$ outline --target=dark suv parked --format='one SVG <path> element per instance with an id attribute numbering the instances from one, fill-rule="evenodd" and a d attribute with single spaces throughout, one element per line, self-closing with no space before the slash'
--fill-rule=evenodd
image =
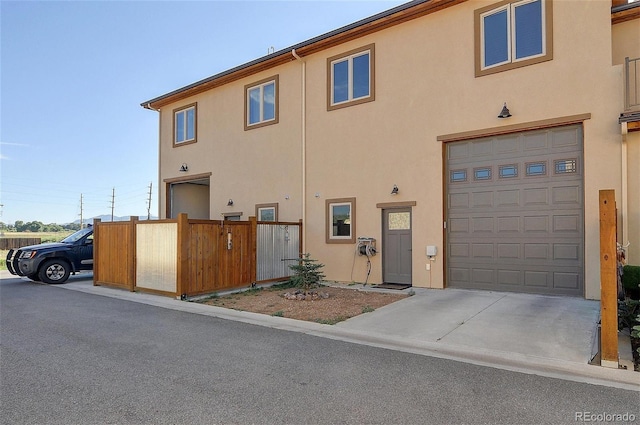
<path id="1" fill-rule="evenodd" d="M 93 270 L 93 227 L 88 227 L 72 234 L 58 243 L 48 243 L 23 247 L 16 250 L 9 250 L 6 259 L 6 264 L 9 272 L 15 275 L 24 276 L 35 281 L 42 281 L 48 283 L 64 283 L 70 275 L 82 270 Z"/>

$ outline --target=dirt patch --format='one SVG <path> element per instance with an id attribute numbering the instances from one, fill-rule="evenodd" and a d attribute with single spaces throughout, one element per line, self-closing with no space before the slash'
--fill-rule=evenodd
<path id="1" fill-rule="evenodd" d="M 301 320 L 329 324 L 334 324 L 352 317 L 369 312 L 399 300 L 404 299 L 409 295 L 400 293 L 396 294 L 345 288 L 322 286 L 315 290 L 323 296 L 302 300 L 285 298 L 285 294 L 296 292 L 291 288 L 258 288 L 239 293 L 222 296 L 216 296 L 198 301 L 210 305 L 227 308 Z"/>

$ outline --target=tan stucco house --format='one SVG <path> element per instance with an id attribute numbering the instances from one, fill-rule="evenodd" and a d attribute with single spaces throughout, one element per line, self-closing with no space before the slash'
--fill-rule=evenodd
<path id="1" fill-rule="evenodd" d="M 609 1 L 518 0 L 508 1 L 418 0 L 406 4 L 212 76 L 143 103 L 142 107 L 159 112 L 159 150 L 160 218 L 171 218 L 184 211 L 192 218 L 244 220 L 257 215 L 258 220 L 303 221 L 303 251 L 325 264 L 327 279 L 374 283 L 391 282 L 431 288 L 455 287 L 600 298 L 598 190 L 615 189 L 618 212 L 618 241 L 629 246 L 629 263 L 640 265 L 640 112 L 638 59 L 640 55 L 640 3 Z"/>

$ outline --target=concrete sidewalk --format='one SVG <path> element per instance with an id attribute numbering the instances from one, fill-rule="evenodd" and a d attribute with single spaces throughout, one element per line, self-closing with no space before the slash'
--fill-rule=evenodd
<path id="1" fill-rule="evenodd" d="M 440 290 L 412 288 L 413 296 L 335 325 L 327 325 L 222 308 L 155 295 L 97 286 L 85 276 L 72 277 L 65 285 L 51 285 L 57 288 L 73 290 L 171 309 L 339 340 L 520 372 L 640 391 L 640 374 L 632 369 L 613 369 L 587 364 L 592 356 L 600 310 L 599 302 L 570 297 L 560 297 L 452 289 Z M 359 289 L 382 291 L 389 291 L 367 287 Z M 4 274 L 0 274 L 3 279 L 9 278 Z"/>

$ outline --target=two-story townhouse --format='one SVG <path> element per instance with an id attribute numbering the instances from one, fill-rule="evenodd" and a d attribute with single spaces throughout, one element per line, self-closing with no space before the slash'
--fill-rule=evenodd
<path id="1" fill-rule="evenodd" d="M 186 211 L 190 217 L 240 219 L 255 215 L 261 220 L 304 221 L 304 251 L 325 264 L 327 278 L 340 281 L 387 282 L 434 288 L 453 287 L 599 297 L 598 190 L 614 188 L 619 208 L 619 240 L 640 243 L 639 146 L 638 118 L 626 92 L 637 94 L 636 80 L 624 78 L 627 57 L 640 58 L 640 5 L 542 0 L 485 1 L 417 0 L 271 54 L 141 104 L 160 113 L 160 217 L 171 217 Z M 378 255 L 360 255 L 361 237 L 373 239 Z M 631 261 L 640 262 L 640 255 L 631 249 Z"/>

